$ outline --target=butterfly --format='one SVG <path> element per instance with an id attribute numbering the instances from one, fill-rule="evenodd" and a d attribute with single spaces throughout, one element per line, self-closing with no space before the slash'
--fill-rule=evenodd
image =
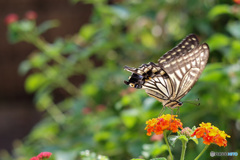
<path id="1" fill-rule="evenodd" d="M 125 84 L 138 89 L 144 89 L 148 95 L 155 98 L 162 103 L 164 107 L 175 108 L 181 106 L 184 103 L 180 101 L 191 89 L 194 85 L 200 76 L 205 67 L 208 60 L 209 54 L 209 47 L 207 43 L 200 44 L 196 35 L 190 34 L 177 45 L 177 46 L 166 53 L 159 59 L 157 63 L 150 62 L 146 64 L 142 64 L 140 67 L 136 68 L 125 66 L 124 69 L 132 73 L 128 81 L 124 81 Z"/>

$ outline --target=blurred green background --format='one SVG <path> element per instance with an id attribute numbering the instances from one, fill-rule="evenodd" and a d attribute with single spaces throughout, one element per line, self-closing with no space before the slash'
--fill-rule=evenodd
<path id="1" fill-rule="evenodd" d="M 200 78 L 193 88 L 182 100 L 190 100 L 200 98 L 200 106 L 185 104 L 181 107 L 179 117 L 183 123 L 184 127 L 193 127 L 202 122 L 210 122 L 231 136 L 226 147 L 210 146 L 207 152 L 203 155 L 202 159 L 226 159 L 226 157 L 210 157 L 210 151 L 221 152 L 240 152 L 240 54 L 240 5 L 233 1 L 225 0 L 206 0 L 200 1 L 182 0 L 158 0 L 154 1 L 134 0 L 82 0 L 81 2 L 93 5 L 93 7 L 89 23 L 80 28 L 78 32 L 71 36 L 58 38 L 51 42 L 46 41 L 41 35 L 46 31 L 50 32 L 60 24 L 57 20 L 46 20 L 41 24 L 37 24 L 33 21 L 23 19 L 8 26 L 8 38 L 11 43 L 16 43 L 24 41 L 31 44 L 37 48 L 19 66 L 19 73 L 27 76 L 25 83 L 25 89 L 30 93 L 34 93 L 34 101 L 37 109 L 44 113 L 44 117 L 32 130 L 27 137 L 15 144 L 11 155 L 3 150 L 0 155 L 0 159 L 7 160 L 23 160 L 28 159 L 42 151 L 51 151 L 57 160 L 74 160 L 79 158 L 79 154 L 86 154 L 86 150 L 109 157 L 112 160 L 122 160 L 140 157 L 148 159 L 168 155 L 165 144 L 162 140 L 154 141 L 150 137 L 146 136 L 145 123 L 148 119 L 157 117 L 162 107 L 161 103 L 150 97 L 142 90 L 131 89 L 122 82 L 128 78 L 129 73 L 123 70 L 124 65 L 135 67 L 148 62 L 157 62 L 158 58 L 177 44 L 187 35 L 191 33 L 198 35 L 200 43 L 207 42 L 210 48 L 210 56 L 207 65 Z M 190 141 L 186 153 L 186 160 L 194 159 L 204 147 L 201 143 L 197 145 Z M 181 151 L 181 145 L 179 141 L 173 149 L 174 159 L 179 159 Z M 54 93 L 59 90 L 65 93 L 65 97 L 57 97 Z M 71 0 L 74 5 L 80 0 Z M 172 113 L 167 108 L 164 113 Z"/>

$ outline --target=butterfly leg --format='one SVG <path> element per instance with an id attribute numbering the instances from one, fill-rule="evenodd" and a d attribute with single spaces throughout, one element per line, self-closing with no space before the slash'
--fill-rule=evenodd
<path id="1" fill-rule="evenodd" d="M 159 117 L 162 115 L 165 110 L 166 107 L 164 105 L 159 114 Z"/>
<path id="2" fill-rule="evenodd" d="M 177 112 L 176 112 L 179 117 L 180 117 L 180 107 L 178 107 Z"/>

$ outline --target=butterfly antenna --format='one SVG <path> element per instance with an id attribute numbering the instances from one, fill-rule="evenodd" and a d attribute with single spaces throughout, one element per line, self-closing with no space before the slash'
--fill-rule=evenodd
<path id="1" fill-rule="evenodd" d="M 197 101 L 201 100 L 198 98 L 194 100 L 187 100 L 183 101 L 183 103 L 187 103 L 192 104 L 198 106 L 201 104 Z"/>

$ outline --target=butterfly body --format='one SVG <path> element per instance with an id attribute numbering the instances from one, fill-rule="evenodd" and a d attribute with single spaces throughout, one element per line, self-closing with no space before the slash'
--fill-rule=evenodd
<path id="1" fill-rule="evenodd" d="M 141 65 L 140 67 L 136 68 L 125 66 L 124 69 L 132 73 L 128 81 L 123 82 L 131 87 L 139 89 L 144 89 L 148 95 L 153 97 L 162 102 L 164 106 L 172 108 L 178 107 L 182 105 L 180 99 L 184 97 L 190 90 L 196 82 L 206 65 L 209 55 L 209 49 L 208 44 L 204 43 L 200 45 L 197 38 L 194 34 L 191 34 L 188 36 L 174 48 L 163 55 L 158 61 L 158 63 L 149 62 L 149 63 Z"/>

